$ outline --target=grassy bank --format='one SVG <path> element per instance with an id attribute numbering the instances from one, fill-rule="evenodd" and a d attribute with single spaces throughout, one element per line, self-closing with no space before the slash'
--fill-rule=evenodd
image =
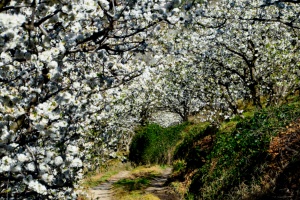
<path id="1" fill-rule="evenodd" d="M 178 145 L 174 155 L 174 176 L 171 184 L 188 199 L 259 199 L 269 193 L 276 190 L 276 180 L 284 169 L 277 168 L 278 173 L 270 173 L 270 167 L 274 161 L 270 147 L 274 139 L 283 132 L 287 131 L 288 125 L 293 123 L 296 119 L 300 118 L 300 106 L 298 100 L 292 103 L 286 104 L 279 107 L 274 107 L 250 113 L 249 112 L 244 115 L 223 123 L 218 129 L 208 126 L 203 126 L 202 130 L 196 130 L 191 129 L 184 139 L 182 143 Z M 286 166 L 291 162 L 297 162 L 297 156 L 300 149 L 296 144 L 298 140 L 294 144 L 293 152 L 295 153 L 285 158 Z M 288 142 L 285 146 L 289 146 Z"/>

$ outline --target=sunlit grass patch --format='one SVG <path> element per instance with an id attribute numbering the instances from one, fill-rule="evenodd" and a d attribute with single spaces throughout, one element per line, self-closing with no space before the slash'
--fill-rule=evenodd
<path id="1" fill-rule="evenodd" d="M 148 178 L 142 177 L 140 178 L 130 179 L 128 178 L 122 179 L 113 184 L 114 192 L 114 199 L 123 200 L 128 200 L 135 199 L 133 200 L 140 199 L 147 199 L 151 200 L 154 198 L 150 198 L 148 194 L 148 197 L 143 190 L 150 184 L 150 180 Z"/>
<path id="2" fill-rule="evenodd" d="M 85 188 L 91 188 L 97 186 L 102 183 L 106 181 L 112 176 L 118 173 L 118 171 L 107 171 L 107 172 L 95 174 L 96 175 L 90 175 L 90 176 L 85 178 L 82 183 L 82 186 Z"/>
<path id="3" fill-rule="evenodd" d="M 113 184 L 115 188 L 118 187 L 125 187 L 123 188 L 127 191 L 140 190 L 146 187 L 150 184 L 150 180 L 148 178 L 144 178 L 144 177 L 142 178 L 130 179 L 124 178 L 126 179 L 122 179 Z"/>
<path id="4" fill-rule="evenodd" d="M 236 126 L 238 123 L 238 121 L 228 121 L 230 122 L 226 122 L 222 123 L 219 129 L 223 132 L 224 132 L 228 133 L 233 131 L 236 127 Z"/>
<path id="5" fill-rule="evenodd" d="M 80 186 L 84 188 L 91 188 L 97 186 L 102 183 L 106 181 L 111 177 L 119 172 L 124 170 L 128 170 L 132 169 L 130 163 L 122 164 L 119 160 L 115 159 L 116 160 L 111 160 L 104 166 L 103 166 L 96 171 L 93 171 L 86 174 L 85 177 L 81 182 Z"/>
<path id="6" fill-rule="evenodd" d="M 131 171 L 131 175 L 135 177 L 143 177 L 147 176 L 148 177 L 152 177 L 152 178 L 156 176 L 159 176 L 163 171 L 165 167 L 163 166 L 155 165 L 153 166 L 148 166 L 150 167 L 144 166 L 140 166 L 136 168 Z"/>
<path id="7" fill-rule="evenodd" d="M 115 193 L 115 197 L 114 195 L 113 200 L 161 200 L 158 197 L 152 194 L 147 194 L 143 192 L 138 190 L 139 191 L 130 191 L 132 192 L 123 191 L 119 188 L 120 189 L 116 189 Z"/>

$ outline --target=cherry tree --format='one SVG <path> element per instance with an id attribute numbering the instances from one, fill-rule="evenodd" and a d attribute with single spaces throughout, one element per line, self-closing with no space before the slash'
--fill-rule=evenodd
<path id="1" fill-rule="evenodd" d="M 105 109 L 109 111 L 102 92 L 108 88 L 114 88 L 137 77 L 146 64 L 134 58 L 133 53 L 143 51 L 147 48 L 147 39 L 149 35 L 160 34 L 152 32 L 156 24 L 164 20 L 172 19 L 172 2 L 158 1 L 154 2 L 146 1 L 137 2 L 133 1 L 84 0 L 68 1 L 61 0 L 53 1 L 43 1 L 31 0 L 25 1 L 16 0 L 12 1 L 3 1 L 0 6 L 0 102 L 0 128 L 1 132 L 0 145 L 0 198 L 21 199 L 53 198 L 58 199 L 76 199 L 74 188 L 78 179 L 82 177 L 83 160 L 88 156 L 84 154 L 92 147 L 92 143 L 87 143 L 86 138 L 91 138 L 90 131 L 101 126 L 96 126 L 104 119 L 101 114 Z"/>
<path id="2" fill-rule="evenodd" d="M 191 107 L 196 109 L 204 105 L 199 111 L 210 120 L 216 120 L 210 116 L 222 115 L 225 119 L 232 115 L 241 113 L 236 104 L 240 101 L 251 101 L 257 108 L 280 103 L 289 93 L 299 89 L 299 18 L 297 14 L 299 10 L 298 4 L 294 2 L 268 1 L 204 1 L 191 7 L 185 6 L 187 14 L 179 18 L 181 25 L 170 32 L 160 39 L 168 52 L 173 55 L 173 59 L 166 63 L 166 69 L 170 71 L 170 76 L 161 75 L 166 84 L 162 87 L 165 94 L 169 89 L 169 95 L 164 96 L 165 104 L 183 113 L 188 113 L 189 106 L 185 106 L 186 109 L 180 110 L 180 104 L 187 105 L 177 97 L 180 92 L 187 98 L 191 95 L 184 95 L 183 87 L 173 86 L 182 81 L 181 77 L 185 77 L 186 81 L 182 85 L 196 86 L 189 90 L 195 94 L 200 91 L 199 95 L 194 99 L 199 101 Z M 165 77 L 169 77 L 170 88 L 165 86 L 169 84 Z M 179 99 L 180 103 L 176 104 Z"/>
<path id="3" fill-rule="evenodd" d="M 217 30 L 215 37 L 211 39 L 209 45 L 210 49 L 206 53 L 205 59 L 208 59 L 209 68 L 218 79 L 218 83 L 226 94 L 226 99 L 236 99 L 242 96 L 246 98 L 251 98 L 255 106 L 262 107 L 260 99 L 263 96 L 268 98 L 270 103 L 277 102 L 279 97 L 284 97 L 297 83 L 297 76 L 296 71 L 298 66 L 296 64 L 299 57 L 297 39 L 300 32 L 293 27 L 288 26 L 286 21 L 282 19 L 281 15 L 287 18 L 295 13 L 299 6 L 294 8 L 293 7 L 276 5 L 261 8 L 257 8 L 258 3 L 252 4 L 245 2 L 239 3 L 234 3 L 222 6 L 218 14 L 210 17 L 223 16 L 224 23 Z M 270 20 L 279 16 L 279 21 Z M 239 90 L 241 92 L 236 92 L 238 88 L 244 88 Z M 203 14 L 204 17 L 209 17 L 207 14 Z M 239 93 L 239 95 L 234 95 L 234 93 Z"/>
<path id="4" fill-rule="evenodd" d="M 194 8 L 191 14 L 193 17 L 194 29 L 200 33 L 204 29 L 207 33 L 201 45 L 193 43 L 189 37 L 191 48 L 200 68 L 202 68 L 206 83 L 211 90 L 212 98 L 216 98 L 218 102 L 228 105 L 233 115 L 239 112 L 237 105 L 237 100 L 251 100 L 255 106 L 262 107 L 261 97 L 267 98 L 267 105 L 278 103 L 285 96 L 299 86 L 299 55 L 298 51 L 299 45 L 297 41 L 299 36 L 298 26 L 299 22 L 297 15 L 299 8 L 298 4 L 289 3 L 285 3 L 277 1 L 272 3 L 261 1 L 218 1 L 213 3 L 209 2 L 204 3 L 200 6 Z"/>

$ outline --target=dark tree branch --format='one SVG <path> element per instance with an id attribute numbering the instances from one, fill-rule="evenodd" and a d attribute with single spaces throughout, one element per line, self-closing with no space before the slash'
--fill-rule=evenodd
<path id="1" fill-rule="evenodd" d="M 34 22 L 34 26 L 37 27 L 44 23 L 46 21 L 54 16 L 58 13 L 62 11 L 61 9 L 57 9 L 59 10 L 55 10 L 53 13 L 53 14 L 46 16 L 41 19 L 37 22 Z"/>

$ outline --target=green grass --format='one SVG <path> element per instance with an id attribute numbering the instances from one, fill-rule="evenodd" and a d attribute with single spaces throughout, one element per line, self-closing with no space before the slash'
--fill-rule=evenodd
<path id="1" fill-rule="evenodd" d="M 87 176 L 84 180 L 82 184 L 83 187 L 88 188 L 95 187 L 106 181 L 112 176 L 118 173 L 118 171 L 107 171 L 107 172 L 96 174 L 91 174 Z"/>
<path id="2" fill-rule="evenodd" d="M 89 171 L 89 172 L 85 174 L 85 178 L 82 180 L 80 185 L 84 188 L 88 188 L 97 186 L 102 183 L 106 181 L 111 177 L 116 174 L 120 171 L 127 170 L 131 170 L 132 168 L 131 164 L 129 163 L 121 163 L 121 161 L 117 159 L 112 159 L 106 163 L 106 165 L 101 166 L 101 167 L 94 171 Z"/>
<path id="3" fill-rule="evenodd" d="M 142 177 L 141 178 L 131 179 L 122 179 L 114 183 L 114 187 L 124 187 L 126 191 L 141 190 L 143 188 L 147 187 L 150 183 L 150 180 L 148 178 Z"/>
<path id="4" fill-rule="evenodd" d="M 121 190 L 118 188 L 117 194 L 111 199 L 114 200 L 161 200 L 156 196 L 154 195 L 149 193 L 145 193 L 139 190 L 129 191 L 131 192 L 125 192 Z"/>
<path id="5" fill-rule="evenodd" d="M 166 169 L 165 165 L 164 167 L 157 165 L 153 165 L 151 166 L 139 166 L 135 168 L 131 171 L 131 175 L 138 178 L 141 177 L 147 177 L 148 179 L 152 179 L 160 175 L 164 169 Z"/>

